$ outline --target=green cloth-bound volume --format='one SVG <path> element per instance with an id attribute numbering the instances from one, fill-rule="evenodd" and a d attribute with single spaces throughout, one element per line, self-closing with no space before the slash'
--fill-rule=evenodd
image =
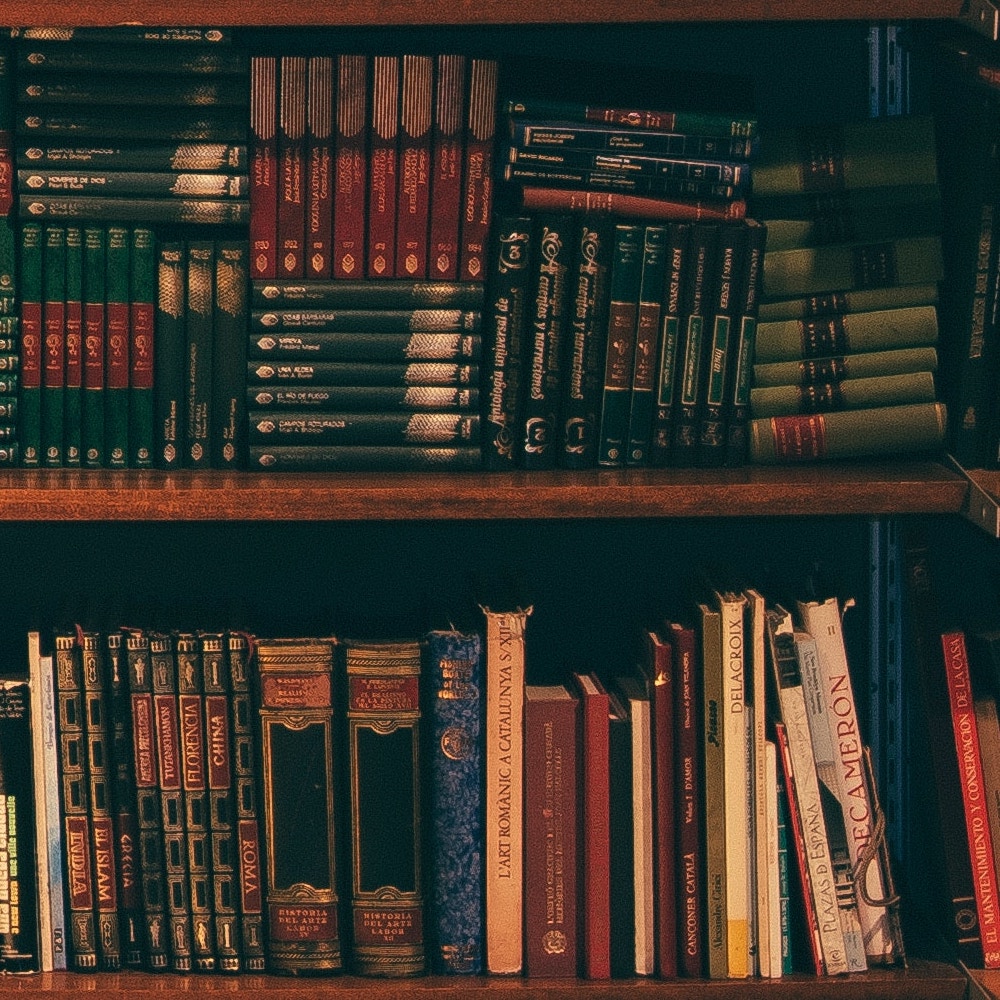
<path id="1" fill-rule="evenodd" d="M 876 376 L 799 386 L 792 385 L 754 387 L 750 393 L 752 418 L 898 405 L 919 402 L 932 402 L 935 398 L 934 374 L 928 370 L 894 375 Z"/>

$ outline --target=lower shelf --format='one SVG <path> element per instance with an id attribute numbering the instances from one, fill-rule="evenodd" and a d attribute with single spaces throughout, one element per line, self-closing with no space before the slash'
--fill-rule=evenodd
<path id="1" fill-rule="evenodd" d="M 964 1000 L 969 982 L 961 969 L 943 962 L 912 961 L 907 969 L 873 970 L 861 975 L 826 979 L 797 975 L 774 981 L 746 980 L 616 980 L 604 982 L 487 977 L 425 977 L 409 980 L 384 980 L 347 976 L 308 980 L 257 975 L 185 977 L 136 973 L 86 975 L 63 973 L 0 977 L 0 996 L 34 992 L 53 998 L 68 998 L 80 993 L 124 1000 L 150 995 L 166 1000 L 194 994 L 238 994 L 240 1000 L 407 1000 L 444 1000 L 448 997 L 488 1000 L 623 1000 L 624 996 L 656 1000 L 679 998 L 761 1000 L 785 1000 L 805 996 L 812 1000 Z"/>

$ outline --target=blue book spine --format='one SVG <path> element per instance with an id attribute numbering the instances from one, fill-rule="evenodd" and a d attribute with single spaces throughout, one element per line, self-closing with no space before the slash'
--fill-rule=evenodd
<path id="1" fill-rule="evenodd" d="M 483 803 L 484 661 L 480 634 L 443 630 L 427 634 L 427 716 L 430 728 L 428 777 L 430 857 L 432 873 L 430 947 L 432 970 L 439 974 L 476 974 L 483 971 L 484 907 L 483 858 L 484 850 Z"/>

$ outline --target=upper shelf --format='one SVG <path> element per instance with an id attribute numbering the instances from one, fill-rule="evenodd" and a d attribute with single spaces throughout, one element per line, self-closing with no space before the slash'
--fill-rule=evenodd
<path id="1" fill-rule="evenodd" d="M 717 0 L 620 0 L 612 4 L 597 4 L 582 0 L 336 0 L 271 0 L 267 3 L 252 3 L 245 0 L 217 0 L 208 8 L 199 0 L 177 0 L 167 5 L 158 0 L 78 0 L 70 5 L 42 0 L 8 0 L 2 13 L 6 23 L 15 26 L 107 25 L 134 22 L 155 25 L 204 24 L 207 15 L 213 24 L 223 26 L 335 25 L 352 26 L 553 24 L 631 22 L 783 21 L 794 20 L 895 20 L 957 17 L 962 6 L 961 0 L 834 0 L 821 4 L 810 0 L 743 0 L 738 4 L 719 4 Z"/>
<path id="2" fill-rule="evenodd" d="M 13 470 L 0 475 L 0 521 L 302 521 L 532 519 L 813 515 L 878 515 L 961 512 L 969 487 L 962 475 L 934 462 L 895 463 L 849 463 L 814 467 L 748 467 L 728 470 L 664 469 L 449 474 L 365 473 L 312 474 L 128 471 Z"/>

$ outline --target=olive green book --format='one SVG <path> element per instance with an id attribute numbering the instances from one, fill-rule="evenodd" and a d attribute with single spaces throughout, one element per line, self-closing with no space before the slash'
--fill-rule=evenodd
<path id="1" fill-rule="evenodd" d="M 758 321 L 765 322 L 787 319 L 801 319 L 830 314 L 840 314 L 898 308 L 916 305 L 937 304 L 939 297 L 939 288 L 936 281 L 860 290 L 840 291 L 817 295 L 792 296 L 759 303 Z"/>
<path id="2" fill-rule="evenodd" d="M 893 350 L 864 352 L 818 358 L 754 364 L 754 386 L 804 385 L 881 375 L 937 370 L 938 356 L 936 346 L 920 346 Z"/>
<path id="3" fill-rule="evenodd" d="M 751 388 L 750 403 L 751 418 L 855 409 L 932 401 L 936 398 L 934 376 L 930 370 L 893 375 L 875 376 L 806 385 L 764 386 Z"/>

